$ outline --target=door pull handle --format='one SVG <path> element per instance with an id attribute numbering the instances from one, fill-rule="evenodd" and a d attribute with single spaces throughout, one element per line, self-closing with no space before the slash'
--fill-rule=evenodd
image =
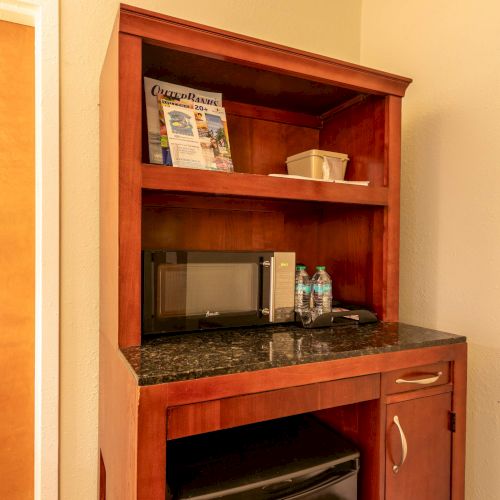
<path id="1" fill-rule="evenodd" d="M 396 382 L 398 384 L 411 384 L 424 385 L 431 384 L 435 382 L 442 376 L 443 372 L 439 371 L 441 372 L 437 372 L 434 376 L 426 378 L 411 380 L 406 379 L 402 378 L 397 379 Z"/>
<path id="2" fill-rule="evenodd" d="M 401 453 L 401 459 L 399 464 L 393 464 L 393 471 L 396 475 L 404 463 L 407 457 L 408 447 L 406 438 L 400 423 L 397 415 L 393 417 L 393 421 L 397 427 L 400 435 L 402 452 Z"/>

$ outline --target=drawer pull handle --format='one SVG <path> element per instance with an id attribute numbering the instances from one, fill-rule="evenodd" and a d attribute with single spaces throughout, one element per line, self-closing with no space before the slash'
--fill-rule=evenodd
<path id="1" fill-rule="evenodd" d="M 427 378 L 411 380 L 400 378 L 396 380 L 397 385 L 398 384 L 413 384 L 424 385 L 431 384 L 435 382 L 440 378 L 443 373 L 443 372 L 440 371 L 435 375 L 431 377 Z"/>
<path id="2" fill-rule="evenodd" d="M 402 451 L 401 456 L 401 460 L 399 464 L 393 464 L 393 471 L 396 475 L 399 472 L 400 468 L 404 463 L 406 459 L 408 450 L 407 441 L 405 435 L 399 421 L 399 419 L 397 415 L 393 417 L 393 421 L 396 425 L 399 431 L 400 435 Z"/>

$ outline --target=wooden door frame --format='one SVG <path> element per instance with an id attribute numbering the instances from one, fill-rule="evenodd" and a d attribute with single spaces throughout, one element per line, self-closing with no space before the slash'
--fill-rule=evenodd
<path id="1" fill-rule="evenodd" d="M 35 321 L 35 393 L 34 424 L 34 476 L 35 500 L 57 499 L 59 488 L 59 232 L 59 209 L 60 205 L 59 186 L 59 4 L 50 0 L 3 0 L 0 4 L 0 19 L 6 21 L 35 27 Z"/>

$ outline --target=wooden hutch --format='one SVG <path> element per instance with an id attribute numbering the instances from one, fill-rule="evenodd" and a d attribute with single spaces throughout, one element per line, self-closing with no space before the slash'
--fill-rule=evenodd
<path id="1" fill-rule="evenodd" d="M 292 250 L 309 268 L 320 262 L 333 270 L 335 298 L 369 305 L 385 323 L 398 321 L 399 224 L 401 104 L 409 79 L 131 7 L 121 6 L 103 67 L 100 86 L 101 167 L 100 407 L 99 414 L 99 445 L 101 453 L 101 498 L 112 500 L 164 500 L 168 439 L 297 413 L 323 410 L 323 417 L 355 441 L 365 455 L 365 468 L 361 475 L 362 498 L 402 499 L 420 483 L 438 475 L 438 493 L 461 499 L 464 493 L 465 389 L 466 343 L 460 343 L 167 383 L 142 386 L 120 350 L 141 344 L 141 248 L 221 250 Z M 226 109 L 235 174 L 149 165 L 143 84 L 144 75 L 223 94 L 223 104 Z M 349 153 L 347 180 L 370 180 L 369 187 L 275 178 L 267 174 L 286 173 L 286 157 L 312 148 Z M 395 410 L 423 417 L 406 430 L 425 437 L 410 473 L 392 474 L 386 440 Z M 439 371 L 446 374 L 436 383 L 400 388 L 393 380 L 414 373 Z M 422 431 L 433 426 L 433 415 L 443 406 L 457 416 L 455 433 L 442 423 L 430 433 Z M 426 463 L 430 452 L 435 463 Z"/>

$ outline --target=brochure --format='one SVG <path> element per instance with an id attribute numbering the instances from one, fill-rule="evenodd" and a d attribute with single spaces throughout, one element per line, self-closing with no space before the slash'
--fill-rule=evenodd
<path id="1" fill-rule="evenodd" d="M 203 155 L 199 137 L 197 125 L 193 109 L 185 105 L 181 105 L 172 101 L 164 99 L 162 103 L 164 113 L 166 130 L 168 137 L 168 146 L 173 165 L 188 168 L 205 168 L 206 161 Z"/>
<path id="2" fill-rule="evenodd" d="M 149 155 L 149 159 L 150 163 L 159 164 L 165 164 L 169 157 L 162 150 L 158 102 L 158 94 L 172 100 L 181 101 L 187 100 L 200 105 L 217 106 L 221 106 L 223 94 L 203 91 L 154 79 L 148 77 L 144 77 L 144 85 L 148 135 Z"/>

